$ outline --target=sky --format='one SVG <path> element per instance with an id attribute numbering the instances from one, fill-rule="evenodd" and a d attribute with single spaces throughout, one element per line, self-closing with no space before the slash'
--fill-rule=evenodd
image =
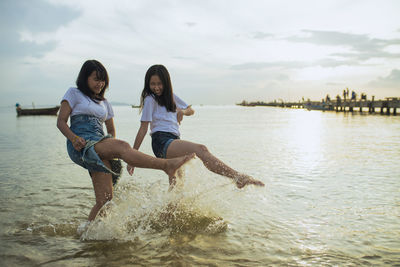
<path id="1" fill-rule="evenodd" d="M 13 106 L 17 102 L 23 105 L 57 105 L 68 88 L 74 86 L 81 66 L 87 59 L 98 59 L 106 68 L 110 77 L 110 87 L 105 96 L 113 103 L 138 104 L 147 69 L 153 64 L 164 64 L 169 71 L 175 93 L 190 104 L 233 104 L 243 101 L 298 101 L 302 99 L 320 100 L 328 94 L 333 98 L 347 88 L 359 94 L 366 93 L 368 98 L 400 97 L 400 0 L 323 0 L 274 1 L 270 0 L 175 0 L 114 0 L 0 0 L 0 75 L 2 81 L 0 85 L 0 106 Z"/>

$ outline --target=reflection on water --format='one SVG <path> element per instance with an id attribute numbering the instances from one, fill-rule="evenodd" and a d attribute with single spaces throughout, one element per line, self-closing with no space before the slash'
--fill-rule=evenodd
<path id="1" fill-rule="evenodd" d="M 136 168 L 133 178 L 125 173 L 115 189 L 115 198 L 105 207 L 107 216 L 98 218 L 80 235 L 76 229 L 84 223 L 94 202 L 94 195 L 90 179 L 86 171 L 72 163 L 67 156 L 64 137 L 56 130 L 54 117 L 34 117 L 16 118 L 13 110 L 0 110 L 0 122 L 5 126 L 0 131 L 0 147 L 3 158 L 0 162 L 0 192 L 3 199 L 0 205 L 0 266 L 90 266 L 169 265 L 256 266 L 385 265 L 392 266 L 400 264 L 400 172 L 398 166 L 400 152 L 400 116 L 365 116 L 339 113 L 256 107 L 250 108 L 227 106 L 196 107 L 196 116 L 184 119 L 182 126 L 183 139 L 205 144 L 216 155 L 232 167 L 261 179 L 266 184 L 265 188 L 249 187 L 239 191 L 230 180 L 211 173 L 196 159 L 185 167 L 185 179 L 173 192 L 168 192 L 168 180 L 162 172 Z M 127 107 L 115 107 L 117 136 L 128 141 L 133 140 L 139 125 L 138 111 Z M 151 155 L 150 138 L 146 137 L 141 150 Z"/>
<path id="2" fill-rule="evenodd" d="M 292 152 L 296 157 L 297 164 L 301 165 L 305 169 L 310 170 L 314 169 L 314 168 L 319 161 L 323 160 L 323 146 L 322 139 L 324 135 L 323 129 L 324 130 L 323 120 L 319 113 L 312 113 L 300 112 L 294 114 L 291 118 L 290 124 L 292 128 L 293 133 L 288 141 L 290 142 L 290 146 L 293 150 Z"/>

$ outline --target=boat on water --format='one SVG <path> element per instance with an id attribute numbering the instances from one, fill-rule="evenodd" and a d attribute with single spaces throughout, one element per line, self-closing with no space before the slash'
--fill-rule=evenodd
<path id="1" fill-rule="evenodd" d="M 18 104 L 16 104 L 16 108 L 17 116 L 34 115 L 57 115 L 58 109 L 59 111 L 60 106 L 58 106 L 47 108 L 34 108 L 30 109 L 20 108 L 22 107 Z"/>
<path id="2" fill-rule="evenodd" d="M 319 104 L 317 104 L 305 103 L 304 106 L 307 110 L 325 110 L 325 107 L 323 105 Z"/>
<path id="3" fill-rule="evenodd" d="M 308 110 L 323 110 L 321 111 L 329 110 L 333 110 L 333 108 L 334 108 L 332 103 L 320 102 L 304 102 L 304 108 Z"/>

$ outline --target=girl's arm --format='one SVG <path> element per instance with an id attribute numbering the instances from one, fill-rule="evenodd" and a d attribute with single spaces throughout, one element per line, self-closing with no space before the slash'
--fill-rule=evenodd
<path id="1" fill-rule="evenodd" d="M 113 118 L 109 118 L 111 119 L 105 121 L 106 129 L 107 129 L 107 133 L 112 135 L 115 139 L 116 135 L 116 131 L 115 130 Z"/>
<path id="2" fill-rule="evenodd" d="M 62 101 L 57 120 L 57 127 L 61 132 L 64 136 L 72 142 L 74 148 L 78 151 L 79 151 L 86 145 L 86 141 L 83 138 L 76 135 L 71 131 L 67 123 L 67 122 L 72 110 L 70 106 L 67 101 Z"/>
<path id="3" fill-rule="evenodd" d="M 136 136 L 133 147 L 134 149 L 139 150 L 139 149 L 144 138 L 147 132 L 148 128 L 149 122 L 145 121 L 141 121 L 141 125 Z"/>
<path id="4" fill-rule="evenodd" d="M 137 150 L 139 150 L 140 147 L 147 132 L 149 123 L 148 121 L 141 121 L 141 125 L 137 133 L 134 143 L 133 148 Z M 129 165 L 127 165 L 127 170 L 130 175 L 132 175 L 134 171 L 134 167 Z"/>

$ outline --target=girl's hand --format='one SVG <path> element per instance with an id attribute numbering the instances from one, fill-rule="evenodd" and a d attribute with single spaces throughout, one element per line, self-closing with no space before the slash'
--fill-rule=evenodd
<path id="1" fill-rule="evenodd" d="M 127 169 L 128 173 L 132 176 L 132 175 L 134 171 L 134 167 L 133 167 L 129 165 L 127 165 Z"/>
<path id="2" fill-rule="evenodd" d="M 85 147 L 86 143 L 85 139 L 81 137 L 77 136 L 76 135 L 72 142 L 73 146 L 75 149 L 75 150 L 79 151 L 83 148 Z"/>
<path id="3" fill-rule="evenodd" d="M 178 124 L 180 124 L 182 120 L 184 115 L 184 111 L 180 109 L 177 111 L 177 118 Z"/>
<path id="4" fill-rule="evenodd" d="M 192 109 L 192 105 L 190 105 L 186 108 L 185 113 L 185 115 L 187 116 L 191 116 L 196 112 Z"/>

